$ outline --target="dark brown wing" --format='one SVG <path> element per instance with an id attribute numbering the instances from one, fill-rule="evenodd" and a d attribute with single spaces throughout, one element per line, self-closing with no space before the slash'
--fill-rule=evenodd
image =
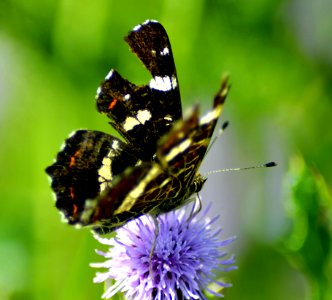
<path id="1" fill-rule="evenodd" d="M 161 168 L 159 164 L 152 162 L 150 163 L 144 163 L 138 166 L 128 169 L 120 176 L 115 180 L 112 187 L 101 194 L 98 198 L 87 201 L 85 209 L 81 219 L 82 225 L 92 225 L 97 232 L 106 233 L 120 227 L 130 220 L 157 209 L 160 204 L 167 199 L 175 199 L 181 189 L 181 183 L 174 177 L 172 177 Z"/>
<path id="2" fill-rule="evenodd" d="M 222 83 L 220 89 L 214 99 L 213 109 L 199 119 L 199 115 L 198 106 L 195 106 L 188 116 L 183 122 L 181 121 L 177 122 L 170 132 L 163 137 L 158 145 L 157 154 L 157 159 L 166 170 L 173 176 L 178 178 L 181 182 L 184 189 L 191 184 L 196 175 L 205 155 L 218 119 L 222 112 L 225 99 L 229 90 L 229 85 L 226 78 Z"/>
<path id="3" fill-rule="evenodd" d="M 58 154 L 55 162 L 46 169 L 47 174 L 51 177 L 52 181 L 51 185 L 56 197 L 56 207 L 63 213 L 69 224 L 81 223 L 80 218 L 87 199 L 91 199 L 96 197 L 104 190 L 111 186 L 113 178 L 119 174 L 123 173 L 125 169 L 136 164 L 138 159 L 132 155 L 129 147 L 119 139 L 101 132 L 95 131 L 80 130 L 75 132 L 66 140 L 63 148 Z"/>
<path id="4" fill-rule="evenodd" d="M 97 105 L 99 112 L 106 114 L 111 120 L 110 124 L 120 133 L 131 146 L 137 157 L 144 161 L 151 161 L 156 151 L 157 143 L 161 136 L 168 132 L 174 123 L 182 117 L 181 101 L 175 66 L 169 39 L 165 30 L 161 24 L 155 21 L 148 21 L 135 27 L 128 35 L 125 39 L 132 50 L 144 64 L 151 74 L 152 78 L 148 85 L 142 86 L 137 86 L 125 79 L 115 70 L 111 70 L 100 87 L 97 92 Z"/>

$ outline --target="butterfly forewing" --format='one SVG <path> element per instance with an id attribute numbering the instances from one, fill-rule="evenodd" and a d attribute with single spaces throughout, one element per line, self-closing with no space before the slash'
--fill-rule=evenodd
<path id="1" fill-rule="evenodd" d="M 106 114 L 111 120 L 111 124 L 126 140 L 130 144 L 141 160 L 146 161 L 151 160 L 156 151 L 157 140 L 171 129 L 174 122 L 182 118 L 182 113 L 179 89 L 174 61 L 170 43 L 166 32 L 162 25 L 153 21 L 149 21 L 137 26 L 128 35 L 125 39 L 133 51 L 143 63 L 150 72 L 152 76 L 151 82 L 144 86 L 137 86 L 122 78 L 117 71 L 111 70 L 98 90 L 97 95 L 97 106 L 99 111 Z"/>
<path id="2" fill-rule="evenodd" d="M 218 119 L 222 111 L 224 102 L 227 96 L 229 87 L 227 79 L 222 81 L 221 87 L 214 99 L 214 105 L 213 110 L 210 111 L 200 119 L 198 118 L 199 114 L 198 106 L 194 106 L 194 107 L 184 121 L 180 121 L 176 123 L 171 131 L 163 137 L 158 145 L 157 152 L 157 158 L 163 166 L 171 174 L 179 179 L 182 183 L 184 189 L 190 185 L 194 179 L 206 153 L 209 144 Z"/>

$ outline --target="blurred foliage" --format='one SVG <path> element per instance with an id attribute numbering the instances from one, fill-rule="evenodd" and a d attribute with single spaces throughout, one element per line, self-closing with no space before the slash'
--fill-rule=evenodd
<path id="1" fill-rule="evenodd" d="M 297 156 L 292 159 L 286 183 L 288 184 L 290 193 L 289 197 L 285 197 L 286 201 L 286 210 L 291 221 L 292 229 L 289 233 L 284 242 L 285 249 L 293 264 L 303 272 L 308 278 L 312 286 L 312 299 L 332 299 L 332 284 L 330 275 L 332 274 L 331 235 L 332 237 L 332 197 L 324 180 L 318 172 L 307 167 L 302 157 Z"/>
<path id="2" fill-rule="evenodd" d="M 228 280 L 235 286 L 225 291 L 226 299 L 309 299 L 311 287 L 307 280 L 331 282 L 326 269 L 330 244 L 330 233 L 325 225 L 309 226 L 327 214 L 331 208 L 320 202 L 322 190 L 320 178 L 325 178 L 326 195 L 331 188 L 332 170 L 332 126 L 330 122 L 332 109 L 332 68 L 330 0 L 269 0 L 247 1 L 243 0 L 123 1 L 102 0 L 91 1 L 0 0 L 0 197 L 2 205 L 0 212 L 0 299 L 99 299 L 103 288 L 92 283 L 95 270 L 89 268 L 88 263 L 99 260 L 92 249 L 99 247 L 87 230 L 77 230 L 61 223 L 51 198 L 51 193 L 44 170 L 52 161 L 61 144 L 71 131 L 82 127 L 114 133 L 103 116 L 95 111 L 94 96 L 97 87 L 112 66 L 133 82 L 143 84 L 150 77 L 123 41 L 123 37 L 132 27 L 146 19 L 158 19 L 166 28 L 171 40 L 176 62 L 184 108 L 198 100 L 202 105 L 202 110 L 209 108 L 223 72 L 228 71 L 233 85 L 222 119 L 230 120 L 231 126 L 210 152 L 203 167 L 203 171 L 242 165 L 249 165 L 276 159 L 280 166 L 271 170 L 230 173 L 210 176 L 202 193 L 206 201 L 213 201 L 221 213 L 225 234 L 239 236 L 232 250 L 237 254 L 239 270 L 229 273 Z M 289 233 L 289 220 L 283 206 L 285 195 L 282 191 L 282 183 L 287 173 L 289 158 L 299 151 L 316 172 L 303 171 L 301 164 L 291 165 L 292 174 L 299 174 L 294 186 L 290 187 L 298 214 L 292 213 L 293 233 Z M 288 253 L 288 260 L 279 247 L 282 238 Z"/>

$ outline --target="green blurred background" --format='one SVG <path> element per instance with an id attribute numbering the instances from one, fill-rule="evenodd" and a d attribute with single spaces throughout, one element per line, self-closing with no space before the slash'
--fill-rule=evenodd
<path id="1" fill-rule="evenodd" d="M 210 152 L 202 168 L 202 172 L 230 167 L 254 165 L 272 160 L 279 162 L 278 168 L 210 175 L 202 194 L 204 204 L 213 201 L 215 212 L 221 214 L 221 224 L 224 228 L 223 237 L 237 235 L 238 239 L 229 250 L 237 255 L 239 270 L 228 273 L 225 279 L 233 283 L 234 287 L 225 291 L 226 299 L 332 299 L 330 287 L 331 206 L 332 152 L 332 20 L 330 16 L 332 5 L 331 0 L 258 0 L 112 1 L 0 0 L 0 190 L 0 299 L 99 299 L 104 286 L 91 283 L 95 271 L 87 265 L 100 260 L 93 250 L 100 247 L 87 230 L 77 230 L 61 222 L 53 201 L 48 181 L 44 170 L 53 160 L 61 144 L 71 131 L 82 127 L 113 133 L 105 118 L 96 112 L 94 98 L 96 89 L 112 66 L 138 85 L 147 82 L 150 76 L 123 41 L 123 37 L 131 28 L 147 19 L 157 19 L 166 27 L 171 40 L 185 109 L 195 102 L 201 103 L 202 111 L 210 108 L 213 95 L 217 90 L 223 73 L 229 72 L 232 86 L 222 119 L 230 121 L 230 126 Z"/>

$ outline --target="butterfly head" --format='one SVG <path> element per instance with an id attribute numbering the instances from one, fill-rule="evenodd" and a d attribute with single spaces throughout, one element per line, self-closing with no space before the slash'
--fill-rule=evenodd
<path id="1" fill-rule="evenodd" d="M 202 174 L 197 174 L 190 186 L 189 188 L 190 194 L 192 194 L 200 192 L 203 186 L 207 179 L 207 178 L 201 175 Z"/>

